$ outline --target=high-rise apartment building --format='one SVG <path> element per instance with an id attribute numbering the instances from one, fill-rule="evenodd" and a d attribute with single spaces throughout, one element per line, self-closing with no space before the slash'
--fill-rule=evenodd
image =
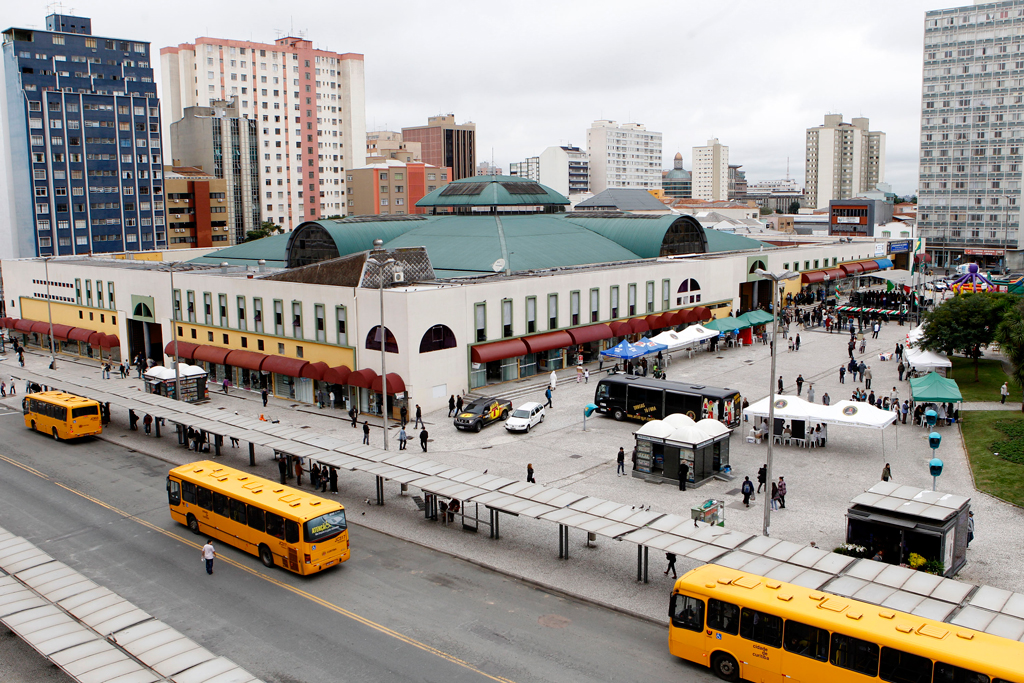
<path id="1" fill-rule="evenodd" d="M 807 199 L 814 208 L 826 208 L 831 200 L 840 200 L 855 197 L 862 192 L 874 189 L 877 183 L 885 181 L 885 132 L 869 131 L 869 118 L 852 118 L 850 123 L 844 123 L 842 114 L 830 114 L 825 116 L 823 125 L 807 129 L 805 154 L 806 190 Z"/>
<path id="2" fill-rule="evenodd" d="M 181 119 L 187 106 L 209 106 L 216 101 L 237 97 L 239 118 L 256 120 L 259 143 L 260 204 L 262 220 L 271 221 L 289 231 L 304 221 L 346 213 L 345 170 L 365 165 L 366 147 L 363 56 L 355 53 L 338 53 L 314 48 L 311 41 L 295 37 L 280 38 L 272 44 L 204 37 L 160 50 L 166 114 L 172 122 Z"/>
<path id="3" fill-rule="evenodd" d="M 708 201 L 723 201 L 729 199 L 729 147 L 721 144 L 717 138 L 709 139 L 706 146 L 694 147 L 692 151 L 692 198 Z"/>
<path id="4" fill-rule="evenodd" d="M 52 14 L 46 18 L 46 30 L 10 28 L 3 32 L 3 91 L 0 102 L 0 186 L 3 190 L 0 213 L 0 257 L 7 258 L 152 250 L 167 246 L 164 208 L 160 111 L 147 42 L 93 36 L 89 18 Z"/>
<path id="5" fill-rule="evenodd" d="M 540 156 L 540 167 L 539 182 L 566 196 L 586 193 L 590 191 L 588 153 L 575 146 L 552 146 L 545 149 Z"/>
<path id="6" fill-rule="evenodd" d="M 541 169 L 539 156 L 527 157 L 523 162 L 511 162 L 509 165 L 509 176 L 540 182 Z"/>
<path id="7" fill-rule="evenodd" d="M 209 107 L 201 106 L 186 107 L 182 118 L 171 125 L 171 146 L 176 166 L 199 167 L 214 177 L 226 180 L 226 216 L 230 244 L 245 242 L 246 232 L 260 228 L 261 223 L 259 169 L 261 152 L 258 141 L 256 119 L 239 117 L 237 97 L 230 102 L 214 101 Z"/>
<path id="8" fill-rule="evenodd" d="M 917 225 L 935 265 L 947 266 L 970 261 L 1000 266 L 1006 250 L 1019 248 L 1022 203 L 1021 199 L 1024 99 L 1020 76 L 1024 73 L 1021 45 L 1024 40 L 1024 1 L 1010 0 L 926 12 Z"/>
<path id="9" fill-rule="evenodd" d="M 233 242 L 233 230 L 228 224 L 228 207 L 230 203 L 226 180 L 215 176 L 200 168 L 175 166 L 165 168 L 164 180 L 167 209 L 168 249 L 223 247 Z"/>
<path id="10" fill-rule="evenodd" d="M 587 131 L 587 149 L 589 158 L 590 192 L 598 193 L 610 188 L 629 188 L 652 189 L 661 188 L 662 144 L 662 133 L 650 131 L 642 124 L 634 123 L 619 124 L 611 120 L 596 120 Z"/>
<path id="11" fill-rule="evenodd" d="M 476 129 L 474 123 L 456 124 L 454 115 L 429 116 L 427 125 L 402 129 L 403 141 L 420 143 L 423 162 L 434 166 L 450 168 L 453 175 L 452 181 L 476 175 Z"/>
<path id="12" fill-rule="evenodd" d="M 728 200 L 744 199 L 747 194 L 747 183 L 745 171 L 740 170 L 742 165 L 729 164 L 728 173 Z"/>

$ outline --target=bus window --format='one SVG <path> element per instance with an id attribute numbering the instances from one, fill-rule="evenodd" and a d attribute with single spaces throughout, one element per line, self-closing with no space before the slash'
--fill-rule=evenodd
<path id="1" fill-rule="evenodd" d="M 212 510 L 212 500 L 211 491 L 200 486 L 197 486 L 197 504 L 202 508 L 208 510 Z"/>
<path id="2" fill-rule="evenodd" d="M 261 532 L 265 532 L 266 530 L 264 514 L 265 514 L 263 510 L 257 507 L 249 505 L 251 506 L 247 506 L 247 518 L 248 526 Z"/>
<path id="3" fill-rule="evenodd" d="M 284 522 L 283 518 L 273 513 L 265 512 L 266 530 L 267 534 L 279 539 L 284 539 Z"/>
<path id="4" fill-rule="evenodd" d="M 338 535 L 347 528 L 346 518 L 344 510 L 339 510 L 321 516 L 306 522 L 304 526 L 304 540 L 308 543 L 319 543 L 330 539 Z"/>
<path id="5" fill-rule="evenodd" d="M 88 406 L 77 407 L 72 409 L 72 418 L 77 418 L 92 415 L 99 415 L 98 405 L 90 405 Z"/>
<path id="6" fill-rule="evenodd" d="M 934 673 L 934 683 L 989 683 L 990 679 L 987 675 L 982 674 L 941 662 L 936 662 Z"/>
<path id="7" fill-rule="evenodd" d="M 228 497 L 218 492 L 213 492 L 212 497 L 212 508 L 215 513 L 216 514 L 227 517 L 229 513 L 228 508 Z"/>
<path id="8" fill-rule="evenodd" d="M 670 606 L 670 616 L 674 626 L 697 632 L 703 631 L 705 605 L 703 600 L 679 594 L 673 594 Z"/>
<path id="9" fill-rule="evenodd" d="M 169 504 L 175 506 L 180 505 L 181 501 L 180 483 L 169 478 L 167 479 L 167 485 Z"/>
<path id="10" fill-rule="evenodd" d="M 884 681 L 895 683 L 927 683 L 931 680 L 932 670 L 932 663 L 929 658 L 904 652 L 893 648 L 883 647 L 881 651 L 879 677 Z"/>
<path id="11" fill-rule="evenodd" d="M 776 648 L 782 647 L 782 619 L 774 615 L 750 609 L 744 607 L 741 618 L 741 636 L 746 639 Z"/>
<path id="12" fill-rule="evenodd" d="M 828 630 L 815 627 L 791 620 L 787 620 L 785 624 L 785 635 L 784 646 L 787 651 L 823 662 L 828 661 L 830 634 Z"/>
<path id="13" fill-rule="evenodd" d="M 186 502 L 194 504 L 196 503 L 196 485 L 190 482 L 182 482 L 182 497 Z"/>
<path id="14" fill-rule="evenodd" d="M 22 402 L 23 414 L 28 414 L 30 411 L 30 407 L 31 403 L 29 399 L 25 398 Z"/>
<path id="15" fill-rule="evenodd" d="M 833 632 L 831 642 L 831 663 L 836 666 L 852 670 L 873 677 L 878 675 L 879 646 L 874 643 Z"/>
<path id="16" fill-rule="evenodd" d="M 232 520 L 241 524 L 246 525 L 246 505 L 239 501 L 229 498 L 230 516 Z"/>
<path id="17" fill-rule="evenodd" d="M 52 417 L 61 421 L 67 421 L 67 408 L 62 406 L 51 406 L 50 407 L 52 411 L 51 416 Z"/>
<path id="18" fill-rule="evenodd" d="M 297 522 L 290 520 L 285 520 L 284 524 L 285 528 L 285 539 L 287 543 L 299 543 L 299 527 Z"/>
<path id="19" fill-rule="evenodd" d="M 740 610 L 738 606 L 725 602 L 714 599 L 710 599 L 708 603 L 708 609 L 707 628 L 720 631 L 733 635 L 738 635 L 740 616 Z"/>

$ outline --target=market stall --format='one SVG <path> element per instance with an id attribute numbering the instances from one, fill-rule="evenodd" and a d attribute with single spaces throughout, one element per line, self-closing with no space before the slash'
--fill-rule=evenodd
<path id="1" fill-rule="evenodd" d="M 687 416 L 679 413 L 667 416 L 664 420 L 654 420 L 646 423 L 634 433 L 637 450 L 637 462 L 631 476 L 654 482 L 679 484 L 681 472 L 685 471 L 687 484 L 697 486 L 711 478 L 718 472 L 729 467 L 729 444 L 730 430 L 718 420 L 708 418 L 696 422 Z"/>
<path id="2" fill-rule="evenodd" d="M 932 351 L 913 348 L 908 348 L 905 354 L 905 362 L 911 375 L 915 372 L 921 374 L 939 371 L 938 372 L 943 375 L 951 369 L 951 361 L 943 354 Z"/>
<path id="3" fill-rule="evenodd" d="M 719 336 L 719 332 L 715 330 L 710 330 L 700 325 L 692 325 L 679 332 L 673 331 L 665 331 L 652 338 L 652 341 L 666 345 L 669 353 L 685 349 L 692 349 L 710 339 Z"/>
<path id="4" fill-rule="evenodd" d="M 878 429 L 884 429 L 896 422 L 898 415 L 894 412 L 880 409 L 867 403 L 844 400 L 828 406 L 809 402 L 797 397 L 787 396 L 777 396 L 771 433 L 773 439 L 799 446 L 826 445 L 827 441 L 827 426 L 834 425 Z M 769 399 L 766 397 L 744 409 L 744 418 L 754 425 L 755 430 L 765 427 L 769 414 Z M 816 433 L 811 437 L 810 432 L 814 425 L 822 425 L 823 429 L 820 436 Z M 790 431 L 789 436 L 784 436 L 787 421 Z M 882 443 L 883 457 L 885 445 L 884 437 Z"/>
<path id="5" fill-rule="evenodd" d="M 207 386 L 207 373 L 203 368 L 179 362 L 178 367 L 178 382 L 181 388 L 182 400 L 186 402 L 193 403 L 208 400 L 209 396 Z M 174 369 L 161 366 L 153 366 L 144 373 L 146 392 L 176 398 L 176 375 Z"/>

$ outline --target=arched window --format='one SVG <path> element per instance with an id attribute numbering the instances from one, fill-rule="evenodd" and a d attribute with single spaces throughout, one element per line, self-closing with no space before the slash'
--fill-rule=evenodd
<path id="1" fill-rule="evenodd" d="M 136 305 L 132 315 L 136 318 L 146 318 L 153 319 L 154 317 L 152 312 L 149 307 L 144 303 L 140 303 Z"/>
<path id="2" fill-rule="evenodd" d="M 760 260 L 755 260 L 752 264 L 747 274 L 755 274 L 756 269 L 768 270 L 764 262 Z"/>
<path id="3" fill-rule="evenodd" d="M 450 348 L 454 348 L 457 344 L 455 336 L 451 329 L 445 325 L 434 325 L 426 331 L 421 339 L 420 348 L 420 353 L 426 353 Z"/>
<path id="4" fill-rule="evenodd" d="M 676 293 L 682 295 L 677 297 L 677 305 L 685 305 L 700 302 L 701 298 L 700 292 L 701 287 L 698 281 L 692 278 L 684 278 L 681 282 Z"/>
<path id="5" fill-rule="evenodd" d="M 381 343 L 379 335 L 380 326 L 374 326 L 369 332 L 366 338 L 365 345 L 365 349 L 379 351 L 381 347 Z M 386 338 L 385 345 L 385 351 L 391 353 L 399 353 L 397 341 L 394 335 L 386 326 L 384 330 Z"/>

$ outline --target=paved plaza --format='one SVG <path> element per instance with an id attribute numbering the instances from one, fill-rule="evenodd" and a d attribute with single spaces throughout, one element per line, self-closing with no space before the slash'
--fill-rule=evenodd
<path id="1" fill-rule="evenodd" d="M 730 444 L 734 482 L 715 480 L 687 492 L 616 474 L 615 455 L 621 445 L 629 454 L 638 424 L 592 415 L 583 431 L 583 406 L 591 401 L 600 376 L 594 364 L 589 384 L 576 383 L 574 370 L 562 372 L 546 421 L 527 434 L 509 434 L 499 422 L 478 433 L 456 431 L 445 409 L 425 415 L 430 438 L 428 457 L 440 462 L 523 480 L 528 462 L 534 466 L 537 482 L 592 496 L 689 517 L 689 508 L 711 497 L 728 500 L 726 527 L 757 534 L 762 530 L 763 498 L 759 495 L 749 509 L 742 505 L 739 487 L 745 474 L 756 482 L 756 471 L 765 460 L 766 446 L 746 443 L 747 423 L 737 429 Z M 385 506 L 366 504 L 374 495 L 374 478 L 359 473 L 341 472 L 339 498 L 349 509 L 350 521 L 451 553 L 517 577 L 662 621 L 671 577 L 663 578 L 664 555 L 651 552 L 651 584 L 636 582 L 636 546 L 601 537 L 588 548 L 585 533 L 570 529 L 571 559 L 558 560 L 557 526 L 549 522 L 503 516 L 500 541 L 489 540 L 485 525 L 475 534 L 424 520 L 414 499 L 418 489 L 401 496 L 397 483 L 385 483 Z M 772 514 L 771 536 L 804 544 L 814 541 L 827 550 L 845 541 L 845 512 L 851 499 L 878 482 L 885 462 L 890 463 L 895 482 L 930 489 L 928 431 L 908 424 L 877 430 L 832 426 L 827 447 L 809 450 L 792 446 L 775 446 L 774 476 L 783 475 L 788 485 L 787 508 Z M 957 426 L 942 428 L 943 442 L 938 454 L 946 464 L 938 489 L 971 497 L 977 530 L 960 580 L 1024 592 L 1024 570 L 1014 559 L 1024 536 L 1024 511 L 975 491 Z M 738 389 L 752 404 L 769 393 L 769 346 L 759 345 L 719 349 L 718 353 L 674 354 L 668 379 Z M 800 352 L 789 352 L 781 342 L 777 373 L 783 377 L 786 394 L 796 394 L 796 375 L 804 377 L 803 397 L 813 383 L 816 403 L 828 392 L 833 402 L 849 398 L 857 383 L 840 384 L 838 369 L 847 362 L 847 335 L 816 328 L 800 332 Z M 363 431 L 352 428 L 343 410 L 318 409 L 273 398 L 264 410 L 258 394 L 232 389 L 227 396 L 211 386 L 212 406 L 311 428 L 348 441 L 360 442 Z M 883 326 L 878 340 L 868 338 L 863 358 L 873 371 L 872 389 L 886 396 L 895 385 L 901 398 L 909 397 L 909 384 L 897 382 L 896 361 L 879 362 L 879 352 L 891 352 L 910 328 L 893 322 Z M 173 431 L 160 440 L 127 430 L 127 415 L 116 411 L 103 439 L 180 464 L 194 460 L 196 455 L 176 446 Z M 96 381 L 141 384 L 140 380 L 101 379 L 99 367 L 59 359 L 57 369 L 71 377 L 90 377 Z M 271 479 L 279 477 L 271 452 L 257 448 L 258 471 Z M 224 448 L 226 464 L 246 466 L 247 449 Z M 382 446 L 381 420 L 370 417 L 372 445 Z M 542 378 L 535 378 L 536 391 L 513 401 L 544 400 Z M 47 358 L 31 353 L 26 356 L 26 367 L 43 369 Z M 409 451 L 419 453 L 418 430 L 410 429 Z M 390 449 L 397 450 L 397 427 L 391 426 Z M 495 387 L 496 392 L 516 389 L 516 384 Z M 19 397 L 5 399 L 15 409 Z M 680 557 L 679 570 L 691 568 Z M 8 352 L 5 363 L 17 360 Z"/>

